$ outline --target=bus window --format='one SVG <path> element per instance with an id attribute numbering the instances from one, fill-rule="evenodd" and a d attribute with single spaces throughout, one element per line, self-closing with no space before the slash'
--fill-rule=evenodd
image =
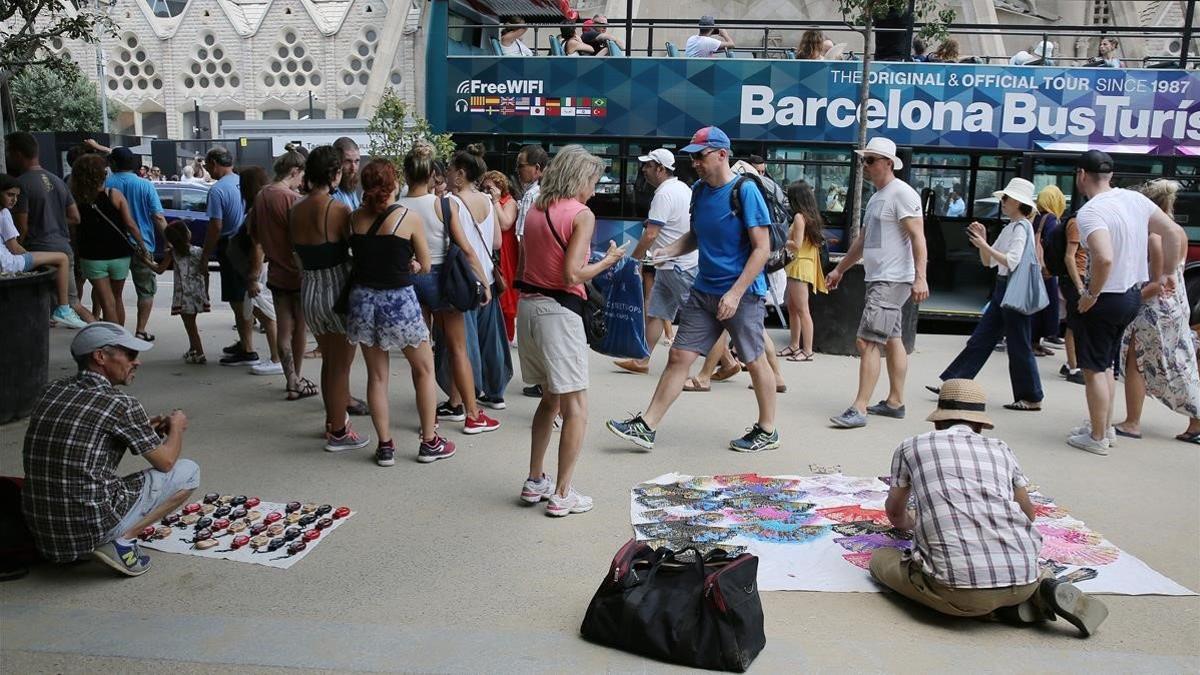
<path id="1" fill-rule="evenodd" d="M 934 214 L 941 216 L 945 216 L 952 192 L 963 195 L 969 182 L 970 160 L 969 155 L 915 153 L 913 157 L 913 166 L 910 176 L 911 186 L 921 194 L 926 189 L 933 190 L 935 195 Z"/>
<path id="2" fill-rule="evenodd" d="M 998 219 L 1000 215 L 998 206 L 998 202 L 994 201 L 993 193 L 1004 188 L 1009 180 L 1017 175 L 1017 157 L 986 155 L 979 157 L 978 168 L 975 174 L 974 192 L 969 203 L 972 209 L 968 216 L 975 219 Z"/>
<path id="3" fill-rule="evenodd" d="M 824 148 L 776 147 L 768 150 L 767 159 L 767 171 L 782 187 L 802 179 L 811 186 L 821 209 L 830 213 L 842 213 L 848 200 L 847 192 L 849 187 L 851 154 L 849 150 Z"/>

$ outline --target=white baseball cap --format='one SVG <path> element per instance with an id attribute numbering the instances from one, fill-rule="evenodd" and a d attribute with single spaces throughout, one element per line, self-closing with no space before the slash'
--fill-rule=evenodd
<path id="1" fill-rule="evenodd" d="M 653 150 L 645 156 L 638 156 L 639 162 L 645 162 L 654 161 L 660 164 L 670 171 L 675 171 L 675 157 L 673 153 L 666 149 L 662 148 L 658 148 Z"/>
<path id="2" fill-rule="evenodd" d="M 110 322 L 98 321 L 89 324 L 78 332 L 72 341 L 70 349 L 73 356 L 77 357 L 86 355 L 97 349 L 109 346 L 119 346 L 133 351 L 142 352 L 150 350 L 154 344 L 137 338 L 124 327 Z"/>

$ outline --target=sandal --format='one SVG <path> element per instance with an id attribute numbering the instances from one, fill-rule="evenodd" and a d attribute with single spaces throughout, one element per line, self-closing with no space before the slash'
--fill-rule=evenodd
<path id="1" fill-rule="evenodd" d="M 723 381 L 728 379 L 741 372 L 741 364 L 735 364 L 727 369 L 723 367 L 714 372 L 711 378 L 714 381 Z"/>
<path id="2" fill-rule="evenodd" d="M 306 378 L 302 377 L 299 380 L 295 389 L 286 389 L 287 395 L 286 400 L 291 401 L 297 400 L 313 396 L 319 393 L 315 384 Z"/>
<path id="3" fill-rule="evenodd" d="M 201 352 L 196 352 L 190 350 L 184 354 L 183 358 L 185 363 L 199 365 L 206 365 L 206 355 Z"/>
<path id="4" fill-rule="evenodd" d="M 683 389 L 683 391 L 690 392 L 708 392 L 711 390 L 711 386 L 701 385 L 695 377 L 689 377 L 685 382 Z"/>
<path id="5" fill-rule="evenodd" d="M 787 384 L 781 384 L 776 386 L 776 393 L 781 394 L 787 392 Z M 754 388 L 753 384 L 749 384 L 746 388 L 753 390 Z"/>
<path id="6" fill-rule="evenodd" d="M 1033 353 L 1039 357 L 1052 356 L 1056 353 L 1052 350 L 1042 346 L 1038 346 L 1033 348 Z"/>
<path id="7" fill-rule="evenodd" d="M 346 410 L 349 415 L 364 416 L 371 414 L 368 405 L 363 401 L 354 397 L 350 397 L 350 402 L 347 406 Z"/>
<path id="8" fill-rule="evenodd" d="M 1012 403 L 1003 405 L 1004 409 L 1019 411 L 1041 411 L 1041 407 L 1039 403 L 1033 403 L 1021 400 L 1019 400 Z"/>
<path id="9" fill-rule="evenodd" d="M 1132 439 L 1141 439 L 1143 435 L 1139 432 L 1130 432 L 1123 429 L 1120 426 L 1114 425 L 1114 430 L 1116 435 Z"/>
<path id="10" fill-rule="evenodd" d="M 789 358 L 802 353 L 802 350 L 798 347 L 793 347 L 789 345 L 789 346 L 777 351 L 776 354 L 777 357 L 787 357 Z"/>
<path id="11" fill-rule="evenodd" d="M 788 357 L 787 360 L 791 362 L 809 362 L 813 361 L 813 352 L 808 352 L 798 351 L 798 352 Z"/>
<path id="12" fill-rule="evenodd" d="M 1200 432 L 1185 432 L 1177 435 L 1175 439 L 1187 443 L 1200 444 Z"/>
<path id="13" fill-rule="evenodd" d="M 315 348 L 311 350 L 304 353 L 304 359 L 312 359 L 321 358 L 321 353 L 319 348 Z"/>
<path id="14" fill-rule="evenodd" d="M 145 331 L 139 331 L 135 333 L 135 337 L 139 339 L 143 340 L 147 342 L 154 342 L 156 338 L 155 335 Z"/>

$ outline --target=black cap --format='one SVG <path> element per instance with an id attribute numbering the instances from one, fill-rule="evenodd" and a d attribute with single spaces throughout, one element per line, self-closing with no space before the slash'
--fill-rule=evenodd
<path id="1" fill-rule="evenodd" d="M 119 172 L 126 171 L 131 171 L 137 167 L 140 162 L 129 148 L 125 147 L 117 147 L 112 149 L 109 159 L 115 170 Z"/>
<path id="2" fill-rule="evenodd" d="M 1077 167 L 1089 173 L 1096 173 L 1101 174 L 1112 173 L 1114 165 L 1112 158 L 1106 153 L 1098 150 L 1088 150 L 1079 157 L 1076 164 Z"/>

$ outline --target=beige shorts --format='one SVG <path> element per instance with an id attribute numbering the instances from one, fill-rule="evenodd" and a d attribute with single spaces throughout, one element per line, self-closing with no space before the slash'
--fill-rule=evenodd
<path id="1" fill-rule="evenodd" d="M 868 342 L 883 344 L 890 339 L 902 337 L 902 325 L 903 307 L 911 296 L 912 283 L 878 281 L 867 283 L 865 306 L 857 333 L 857 337 Z"/>
<path id="2" fill-rule="evenodd" d="M 553 299 L 540 296 L 523 296 L 519 302 L 517 316 L 517 342 L 522 378 L 526 384 L 539 385 L 552 394 L 565 394 L 588 389 L 588 346 L 582 318 Z"/>

